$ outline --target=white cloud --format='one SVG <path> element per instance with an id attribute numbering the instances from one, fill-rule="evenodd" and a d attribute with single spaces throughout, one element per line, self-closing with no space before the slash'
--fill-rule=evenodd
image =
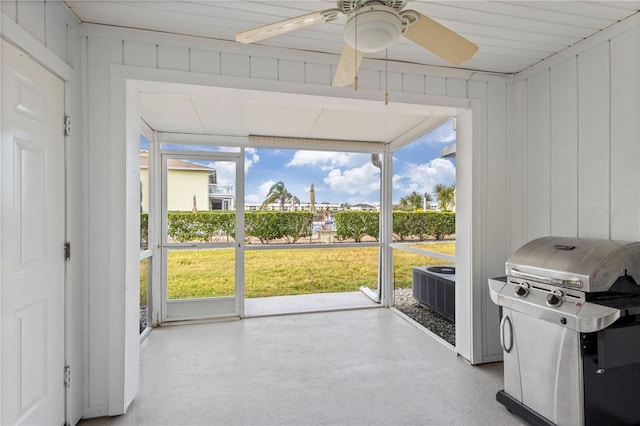
<path id="1" fill-rule="evenodd" d="M 216 169 L 217 175 L 218 183 L 230 183 L 235 182 L 235 161 L 215 161 L 207 164 L 207 166 Z M 261 160 L 256 149 L 248 148 L 245 151 L 245 174 L 253 166 Z M 237 152 L 237 150 L 228 150 L 228 152 Z"/>
<path id="2" fill-rule="evenodd" d="M 456 134 L 455 130 L 451 129 L 450 128 L 448 132 L 441 135 L 439 135 L 439 141 L 442 143 L 452 143 L 456 141 Z"/>
<path id="3" fill-rule="evenodd" d="M 339 169 L 332 169 L 324 179 L 324 183 L 328 185 L 332 191 L 340 193 L 346 193 L 352 195 L 356 194 L 363 195 L 370 194 L 371 192 L 379 190 L 380 181 L 379 170 L 369 162 L 361 166 L 343 171 Z"/>
<path id="4" fill-rule="evenodd" d="M 250 203 L 263 203 L 270 189 L 276 182 L 270 180 L 264 182 L 258 186 L 256 193 L 250 194 L 245 195 L 245 202 Z"/>
<path id="5" fill-rule="evenodd" d="M 456 132 L 453 127 L 453 122 L 454 121 L 450 120 L 433 130 L 417 139 L 414 143 L 437 144 L 448 144 L 452 143 L 456 141 Z"/>
<path id="6" fill-rule="evenodd" d="M 256 149 L 254 148 L 246 148 L 245 151 L 245 174 L 247 173 L 250 168 L 254 165 L 259 162 L 260 158 Z"/>
<path id="7" fill-rule="evenodd" d="M 252 204 L 256 204 L 261 203 L 265 200 L 263 199 L 265 198 L 261 199 L 255 194 L 247 194 L 245 198 L 245 203 Z"/>
<path id="8" fill-rule="evenodd" d="M 393 176 L 394 202 L 400 198 L 414 191 L 421 193 L 429 193 L 433 195 L 433 187 L 438 184 L 451 185 L 455 183 L 455 176 L 456 172 L 454 164 L 450 160 L 441 158 L 436 158 L 427 163 L 421 164 L 408 164 L 406 168 L 402 174 L 397 174 Z"/>
<path id="9" fill-rule="evenodd" d="M 217 184 L 231 184 L 235 183 L 236 177 L 235 175 L 236 163 L 232 161 L 216 161 L 214 162 L 210 162 L 207 166 L 216 169 Z"/>
<path id="10" fill-rule="evenodd" d="M 216 170 L 216 176 L 218 184 L 233 184 L 236 180 L 236 163 L 233 161 L 213 161 L 205 165 Z M 260 158 L 256 150 L 248 147 L 245 151 L 245 175 L 250 167 L 259 162 Z"/>
<path id="11" fill-rule="evenodd" d="M 364 154 L 351 153 L 333 152 L 305 151 L 296 151 L 296 152 L 290 162 L 285 165 L 288 166 L 314 166 L 319 167 L 323 170 L 330 170 L 339 167 L 348 167 L 357 165 L 368 159 L 368 155 Z"/>

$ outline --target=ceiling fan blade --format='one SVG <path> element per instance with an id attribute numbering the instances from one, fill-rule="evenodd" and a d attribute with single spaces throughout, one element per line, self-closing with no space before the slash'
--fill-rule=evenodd
<path id="1" fill-rule="evenodd" d="M 333 87 L 344 87 L 354 82 L 354 78 L 364 56 L 363 52 L 354 49 L 348 45 L 345 44 L 332 84 Z"/>
<path id="2" fill-rule="evenodd" d="M 478 46 L 456 33 L 435 21 L 415 11 L 410 11 L 410 13 L 420 16 L 415 22 L 410 25 L 404 36 L 424 48 L 430 51 L 443 59 L 453 65 L 458 65 L 470 59 L 478 49 Z"/>
<path id="3" fill-rule="evenodd" d="M 251 43 L 299 29 L 314 25 L 319 23 L 331 21 L 337 18 L 342 12 L 340 9 L 334 8 L 311 13 L 291 18 L 263 26 L 236 34 L 235 38 L 237 42 L 246 43 Z"/>

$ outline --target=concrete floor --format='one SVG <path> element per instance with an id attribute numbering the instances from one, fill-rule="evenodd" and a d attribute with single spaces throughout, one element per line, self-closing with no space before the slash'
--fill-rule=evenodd
<path id="1" fill-rule="evenodd" d="M 473 367 L 410 321 L 390 309 L 380 308 L 253 318 L 237 321 L 162 327 L 154 329 L 143 343 L 141 350 L 141 384 L 139 393 L 124 416 L 81 421 L 82 426 L 101 425 L 469 425 L 515 425 L 524 424 L 495 401 L 495 392 L 502 388 L 502 363 Z"/>
<path id="2" fill-rule="evenodd" d="M 332 293 L 326 293 L 303 295 L 280 296 L 270 297 L 246 298 L 244 302 L 245 313 L 245 317 L 254 317 L 300 313 L 305 313 L 366 308 L 376 308 L 381 306 L 368 297 L 361 291 L 353 291 L 355 292 Z"/>

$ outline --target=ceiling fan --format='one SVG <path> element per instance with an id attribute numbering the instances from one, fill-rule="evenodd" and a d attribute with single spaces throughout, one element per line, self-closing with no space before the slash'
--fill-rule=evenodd
<path id="1" fill-rule="evenodd" d="M 414 10 L 403 10 L 408 0 L 337 0 L 337 7 L 303 15 L 284 20 L 236 34 L 236 41 L 243 43 L 251 43 L 313 25 L 334 20 L 343 15 L 347 17 L 344 32 L 345 43 L 332 85 L 336 87 L 343 87 L 357 80 L 356 74 L 364 54 L 381 51 L 391 45 L 402 35 L 422 47 L 428 50 L 453 65 L 458 65 L 470 59 L 478 49 L 478 46 L 437 22 Z"/>

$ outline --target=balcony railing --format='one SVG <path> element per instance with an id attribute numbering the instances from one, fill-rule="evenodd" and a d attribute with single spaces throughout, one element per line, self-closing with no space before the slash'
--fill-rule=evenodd
<path id="1" fill-rule="evenodd" d="M 209 184 L 209 195 L 221 195 L 234 196 L 234 185 L 228 184 L 224 185 L 216 184 Z"/>

